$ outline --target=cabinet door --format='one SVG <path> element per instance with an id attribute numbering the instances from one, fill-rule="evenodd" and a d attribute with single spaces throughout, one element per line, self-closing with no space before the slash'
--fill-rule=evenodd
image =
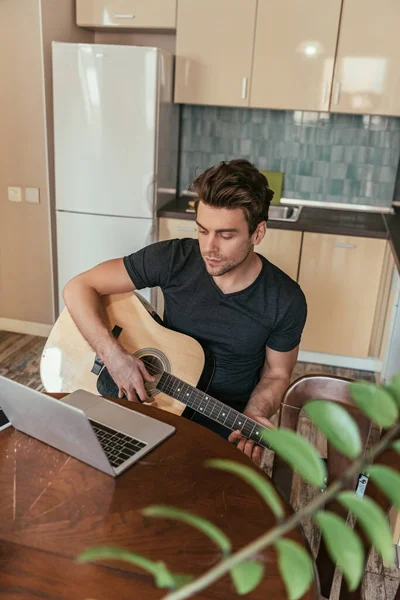
<path id="1" fill-rule="evenodd" d="M 91 27 L 107 27 L 114 28 L 118 27 L 129 28 L 158 28 L 175 29 L 176 25 L 176 0 L 77 0 L 76 5 L 77 25 Z"/>
<path id="2" fill-rule="evenodd" d="M 277 229 L 268 229 L 262 243 L 255 247 L 255 251 L 264 256 L 272 263 L 278 267 L 294 280 L 297 280 L 299 262 L 302 236 L 302 232 L 281 230 Z"/>
<path id="3" fill-rule="evenodd" d="M 177 16 L 175 101 L 181 103 L 233 106 L 249 106 L 249 96 L 256 7 L 256 0 L 179 0 Z"/>
<path id="4" fill-rule="evenodd" d="M 399 45 L 400 3 L 396 0 L 344 0 L 337 55 L 331 110 L 335 112 L 387 115 L 400 115 L 400 50 Z"/>
<path id="5" fill-rule="evenodd" d="M 328 110 L 340 16 L 341 0 L 331 0 L 324 2 L 316 0 L 258 0 L 254 57 L 251 91 L 250 106 L 280 109 Z"/>
<path id="6" fill-rule="evenodd" d="M 196 223 L 191 220 L 168 218 L 159 218 L 159 232 L 158 239 L 161 241 L 178 238 L 193 238 L 197 239 L 198 235 L 198 229 Z M 159 287 L 157 290 L 157 304 L 156 309 L 158 314 L 162 317 L 164 309 L 164 300 L 162 292 Z"/>
<path id="7" fill-rule="evenodd" d="M 308 305 L 308 316 L 300 349 L 309 351 L 364 358 L 369 356 L 371 339 L 386 244 L 386 240 L 312 233 L 304 233 L 300 267 L 299 283 L 306 297 Z"/>

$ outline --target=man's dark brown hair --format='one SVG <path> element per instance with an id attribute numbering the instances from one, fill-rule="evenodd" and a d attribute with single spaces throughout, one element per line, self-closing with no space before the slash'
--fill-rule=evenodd
<path id="1" fill-rule="evenodd" d="M 219 164 L 208 169 L 194 180 L 190 188 L 198 195 L 195 203 L 196 213 L 199 200 L 205 204 L 218 208 L 224 208 L 231 209 L 242 208 L 249 227 L 249 232 L 251 236 L 260 222 L 268 220 L 268 212 L 270 203 L 273 197 L 274 193 L 268 186 L 267 178 L 256 169 L 248 160 L 239 159 L 228 162 L 223 161 Z"/>

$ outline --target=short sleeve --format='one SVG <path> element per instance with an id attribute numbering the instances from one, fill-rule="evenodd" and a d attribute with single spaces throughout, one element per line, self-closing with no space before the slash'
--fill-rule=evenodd
<path id="1" fill-rule="evenodd" d="M 137 290 L 159 286 L 164 287 L 169 277 L 171 267 L 172 257 L 174 253 L 174 244 L 177 240 L 167 240 L 169 241 L 157 242 L 145 247 L 134 253 L 123 258 L 125 267 L 134 285 Z"/>
<path id="2" fill-rule="evenodd" d="M 297 286 L 293 299 L 282 317 L 278 320 L 276 328 L 272 331 L 267 340 L 267 346 L 273 350 L 281 352 L 288 352 L 297 347 L 300 343 L 303 330 L 306 322 L 307 314 L 307 305 L 305 297 L 300 287 Z"/>

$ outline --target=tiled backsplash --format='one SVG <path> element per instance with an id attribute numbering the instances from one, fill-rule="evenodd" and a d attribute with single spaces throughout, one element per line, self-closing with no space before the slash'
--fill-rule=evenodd
<path id="1" fill-rule="evenodd" d="M 182 136 L 179 190 L 185 190 L 196 174 L 221 161 L 236 158 L 247 158 L 261 170 L 284 171 L 283 197 L 309 200 L 389 206 L 393 199 L 400 154 L 400 118 L 306 112 L 273 111 L 260 109 L 227 108 L 185 105 L 182 109 Z"/>

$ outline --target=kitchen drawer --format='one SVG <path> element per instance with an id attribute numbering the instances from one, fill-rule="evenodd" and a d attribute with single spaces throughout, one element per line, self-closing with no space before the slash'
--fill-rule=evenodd
<path id="1" fill-rule="evenodd" d="M 165 218 L 159 218 L 159 234 L 158 239 L 161 241 L 178 238 L 192 238 L 197 239 L 198 235 L 198 229 L 195 221 L 181 219 Z"/>
<path id="2" fill-rule="evenodd" d="M 176 0 L 77 0 L 76 5 L 76 15 L 77 25 L 87 27 L 116 28 L 171 29 L 176 29 Z"/>

